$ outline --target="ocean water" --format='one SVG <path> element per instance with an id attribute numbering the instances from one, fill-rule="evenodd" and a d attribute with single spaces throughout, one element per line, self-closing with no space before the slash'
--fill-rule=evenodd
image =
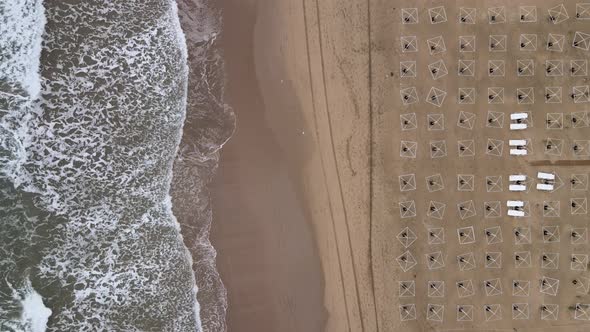
<path id="1" fill-rule="evenodd" d="M 223 102 L 223 69 L 221 57 L 215 46 L 219 15 L 202 2 L 180 3 L 181 14 L 188 4 L 202 13 L 192 17 L 186 38 L 182 28 L 188 27 L 185 12 L 181 29 L 177 4 L 171 0 L 0 0 L 0 331 L 225 331 L 225 291 L 215 269 L 215 252 L 208 240 L 211 212 L 206 186 L 215 172 L 219 149 L 233 132 L 233 113 Z"/>

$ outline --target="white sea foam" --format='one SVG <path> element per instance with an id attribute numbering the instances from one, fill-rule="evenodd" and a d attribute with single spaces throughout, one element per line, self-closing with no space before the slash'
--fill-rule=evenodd
<path id="1" fill-rule="evenodd" d="M 12 311 L 20 313 L 12 318 L 0 322 L 0 327 L 8 328 L 12 331 L 33 332 L 45 332 L 47 328 L 47 322 L 53 311 L 46 307 L 40 294 L 35 291 L 28 277 L 25 277 L 22 286 L 16 287 L 9 283 L 7 284 L 14 304 Z"/>
<path id="2" fill-rule="evenodd" d="M 52 310 L 46 307 L 43 302 L 43 298 L 31 287 L 29 291 L 25 295 L 21 302 L 22 308 L 21 319 L 22 325 L 26 327 L 26 331 L 35 332 L 44 332 L 46 329 L 48 320 L 52 313 Z"/>
<path id="3" fill-rule="evenodd" d="M 41 50 L 41 37 L 45 23 L 45 17 L 43 13 L 42 1 L 36 0 L 22 0 L 16 1 L 0 0 L 0 16 L 2 24 L 0 24 L 0 60 L 0 80 L 16 86 L 16 90 L 23 89 L 30 97 L 34 98 L 38 96 L 40 90 L 39 67 L 39 62 Z"/>
<path id="4" fill-rule="evenodd" d="M 16 1 L 0 0 L 0 73 L 0 178 L 7 178 L 18 187 L 26 176 L 23 171 L 22 167 L 26 159 L 25 146 L 28 140 L 27 125 L 33 107 L 32 104 L 39 94 L 40 89 L 39 61 L 41 54 L 42 36 L 46 22 L 42 0 L 22 0 Z"/>
<path id="5" fill-rule="evenodd" d="M 44 10 L 41 0 L 0 0 L 0 231 L 0 275 L 0 331 L 45 332 L 52 311 L 44 305 L 42 296 L 32 288 L 28 271 L 32 266 L 25 267 L 25 271 L 19 270 L 25 261 L 33 265 L 34 260 L 29 249 L 34 245 L 31 240 L 35 225 L 39 216 L 27 215 L 20 194 L 14 190 L 28 180 L 24 166 L 27 159 L 26 147 L 30 139 L 28 125 L 35 108 L 34 103 L 40 92 L 39 62 L 45 21 Z"/>

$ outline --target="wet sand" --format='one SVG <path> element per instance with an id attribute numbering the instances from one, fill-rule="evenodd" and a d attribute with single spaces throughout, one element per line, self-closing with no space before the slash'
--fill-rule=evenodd
<path id="1" fill-rule="evenodd" d="M 218 267 L 223 281 L 228 290 L 228 331 L 322 331 L 325 318 L 322 295 L 323 281 L 308 211 L 300 196 L 301 192 L 297 171 L 306 161 L 308 152 L 296 98 L 288 85 L 278 85 L 273 88 L 275 95 L 271 104 L 263 100 L 259 80 L 272 80 L 275 85 L 282 69 L 280 61 L 274 61 L 274 72 L 262 72 L 259 77 L 256 71 L 253 45 L 257 8 L 252 2 L 240 0 L 222 2 L 225 23 L 221 43 L 225 57 L 227 76 L 227 102 L 233 107 L 239 121 L 235 134 L 222 150 L 220 166 L 212 191 L 214 210 L 212 241 L 218 252 Z M 278 142 L 276 131 L 280 131 L 282 142 Z"/>
<path id="2" fill-rule="evenodd" d="M 212 188 L 214 211 L 212 241 L 218 252 L 218 267 L 228 292 L 228 331 L 376 331 L 376 320 L 370 264 L 370 235 L 369 100 L 367 36 L 367 8 L 352 1 L 252 1 L 226 0 L 221 3 L 224 10 L 224 30 L 222 34 L 227 74 L 227 101 L 234 109 L 238 119 L 236 133 L 222 151 L 219 171 Z"/>

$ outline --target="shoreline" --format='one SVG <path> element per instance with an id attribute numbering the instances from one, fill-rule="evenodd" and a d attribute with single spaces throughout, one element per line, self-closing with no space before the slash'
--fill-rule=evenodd
<path id="1" fill-rule="evenodd" d="M 217 176 L 212 184 L 213 220 L 211 240 L 218 253 L 217 267 L 228 292 L 227 327 L 231 331 L 323 331 L 326 318 L 323 296 L 324 279 L 308 210 L 297 170 L 303 168 L 308 158 L 309 147 L 301 130 L 294 129 L 305 127 L 293 89 L 283 82 L 279 85 L 283 64 L 280 58 L 272 62 L 272 70 L 261 69 L 259 50 L 276 47 L 276 38 L 269 27 L 260 27 L 261 15 L 271 15 L 253 2 L 227 0 L 220 3 L 223 13 L 223 28 L 220 43 L 224 56 L 227 79 L 226 84 L 227 103 L 234 109 L 237 119 L 237 130 L 222 150 Z"/>

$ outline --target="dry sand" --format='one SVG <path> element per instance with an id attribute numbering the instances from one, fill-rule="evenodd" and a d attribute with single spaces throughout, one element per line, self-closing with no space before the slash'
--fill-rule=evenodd
<path id="1" fill-rule="evenodd" d="M 450 22 L 435 28 L 425 22 L 413 27 L 400 27 L 400 9 L 390 1 L 311 0 L 293 1 L 258 0 L 223 0 L 224 20 L 223 42 L 227 69 L 227 97 L 238 117 L 237 133 L 223 149 L 218 176 L 212 189 L 214 206 L 212 241 L 218 252 L 218 266 L 229 295 L 228 331 L 427 331 L 457 329 L 474 332 L 496 329 L 554 331 L 586 331 L 587 327 L 574 326 L 566 303 L 590 301 L 566 286 L 574 276 L 569 269 L 569 255 L 572 251 L 567 234 L 572 227 L 586 227 L 587 216 L 568 216 L 569 198 L 588 194 L 571 192 L 567 185 L 550 197 L 533 190 L 524 197 L 533 204 L 533 217 L 519 222 L 506 218 L 483 219 L 483 201 L 503 201 L 514 196 L 507 194 L 507 175 L 515 171 L 532 175 L 541 168 L 528 162 L 544 160 L 542 139 L 549 136 L 544 123 L 546 113 L 586 110 L 566 100 L 570 86 L 584 83 L 566 76 L 546 83 L 542 70 L 546 53 L 523 55 L 513 47 L 521 26 L 512 11 L 505 27 L 484 24 L 486 8 L 502 4 L 514 9 L 518 5 L 508 1 L 471 1 L 467 6 L 478 7 L 478 25 L 464 28 L 465 33 L 477 34 L 480 52 L 465 57 L 477 59 L 478 77 L 460 81 L 456 74 L 458 26 L 455 15 L 460 2 L 444 2 Z M 532 138 L 535 149 L 530 157 L 518 159 L 499 158 L 484 156 L 486 138 L 508 140 L 507 118 L 503 129 L 485 128 L 487 109 L 508 113 L 515 108 L 515 88 L 535 86 L 534 127 L 517 137 Z M 417 56 L 419 75 L 411 84 L 417 87 L 422 102 L 406 109 L 400 105 L 399 87 L 408 84 L 399 78 L 399 34 L 416 34 L 424 51 L 426 38 L 443 34 L 449 51 L 435 58 L 422 51 Z M 544 251 L 561 252 L 561 270 L 540 270 L 538 260 L 531 269 L 515 270 L 511 260 L 514 250 L 530 250 L 535 258 Z M 506 76 L 497 82 L 506 89 L 506 104 L 487 107 L 484 90 L 497 83 L 487 76 L 487 58 L 506 60 Z M 408 273 L 402 272 L 394 259 L 405 250 L 394 237 L 407 225 L 421 238 L 410 249 L 420 264 Z M 537 287 L 541 274 L 562 279 L 562 290 L 558 297 L 540 297 Z M 523 82 L 514 76 L 514 58 L 536 58 L 536 76 Z M 509 34 L 511 50 L 497 55 L 487 52 L 487 34 Z M 460 109 L 455 101 L 458 86 L 475 86 L 479 93 L 478 103 Z M 532 280 L 531 297 L 521 301 L 510 296 L 509 281 L 515 278 Z M 544 86 L 564 86 L 564 103 L 556 110 L 542 102 Z M 560 200 L 563 218 L 548 221 L 538 214 L 542 200 Z M 544 225 L 561 224 L 561 245 L 542 245 L 539 232 Z M 513 244 L 512 228 L 529 224 L 535 236 L 533 244 L 517 247 Z M 454 284 L 461 279 L 473 279 L 479 295 L 464 301 L 457 298 Z M 455 255 L 465 252 L 476 252 L 479 268 L 465 272 L 457 272 Z M 423 102 L 431 85 L 448 91 L 445 107 L 438 109 Z M 558 28 L 546 23 L 521 27 L 543 36 L 581 27 L 569 22 Z M 550 323 L 539 320 L 540 303 L 561 303 L 560 320 Z M 429 140 L 446 139 L 449 157 L 433 161 L 426 152 Z M 426 228 L 443 225 L 448 237 L 444 246 L 430 246 L 425 240 Z M 483 324 L 483 304 L 501 303 L 505 310 L 502 321 Z M 425 68 L 434 58 L 445 60 L 450 74 L 434 83 Z M 441 249 L 448 266 L 440 271 L 428 271 L 423 254 Z M 419 142 L 418 158 L 410 161 L 399 158 L 399 143 L 401 138 Z M 445 223 L 426 217 L 426 205 L 431 200 L 447 202 Z M 484 297 L 483 279 L 502 278 L 505 294 L 491 299 Z M 456 156 L 456 140 L 473 139 L 476 143 L 476 157 L 466 160 Z M 401 134 L 399 114 L 415 111 L 419 116 L 419 130 Z M 504 242 L 490 249 L 483 240 L 484 227 L 502 226 Z M 426 190 L 424 176 L 441 172 L 448 190 L 432 194 Z M 419 189 L 407 195 L 399 192 L 398 175 L 415 172 Z M 503 253 L 504 269 L 483 269 L 483 252 L 492 250 Z M 473 199 L 479 216 L 462 221 L 457 215 L 455 203 Z M 514 302 L 530 302 L 531 320 L 513 321 L 509 309 Z M 444 113 L 446 130 L 432 133 L 425 128 L 426 113 Z M 444 324 L 425 320 L 427 303 L 446 304 Z M 408 199 L 416 200 L 418 216 L 409 221 L 400 220 L 398 202 Z M 483 179 L 487 174 L 504 176 L 504 193 L 487 194 Z M 458 245 L 455 228 L 474 225 L 477 242 L 471 245 Z M 473 304 L 476 312 L 473 323 L 456 323 L 456 304 Z M 406 301 L 398 297 L 398 280 L 416 280 L 416 297 Z M 469 131 L 456 126 L 459 109 L 477 114 L 476 128 Z M 456 191 L 456 174 L 475 174 L 476 184 L 474 192 Z M 416 303 L 418 321 L 400 323 L 398 304 Z M 426 281 L 445 280 L 446 298 L 427 298 Z M 441 1 L 406 1 L 402 6 L 421 8 L 421 21 L 426 19 L 425 8 L 441 5 Z M 588 131 L 564 129 L 554 134 L 567 140 L 588 137 Z M 587 167 L 552 167 L 566 182 L 570 172 L 588 173 Z M 550 5 L 537 1 L 539 16 L 543 16 Z M 558 56 L 568 60 L 581 54 L 567 51 Z M 575 247 L 576 252 L 588 252 L 587 246 Z M 572 17 L 574 2 L 567 4 Z"/>
<path id="2" fill-rule="evenodd" d="M 587 196 L 587 191 L 577 192 L 570 190 L 569 179 L 571 173 L 588 173 L 588 167 L 534 166 L 535 161 L 550 159 L 572 159 L 571 141 L 588 137 L 588 129 L 571 129 L 569 112 L 587 110 L 586 105 L 573 104 L 568 96 L 572 85 L 587 85 L 585 77 L 571 78 L 566 71 L 563 77 L 545 78 L 545 59 L 565 59 L 564 70 L 569 70 L 569 59 L 587 58 L 587 53 L 569 47 L 573 31 L 586 29 L 589 25 L 573 19 L 556 26 L 547 22 L 547 9 L 558 4 L 536 1 L 539 23 L 518 23 L 518 3 L 507 1 L 408 1 L 402 6 L 420 8 L 420 25 L 401 25 L 400 10 L 388 1 L 374 1 L 372 24 L 377 27 L 374 32 L 373 73 L 375 127 L 373 223 L 380 230 L 375 232 L 373 262 L 378 308 L 382 308 L 379 321 L 381 330 L 406 329 L 420 331 L 456 329 L 474 331 L 499 330 L 558 330 L 588 330 L 583 322 L 573 320 L 571 306 L 578 302 L 587 304 L 589 295 L 576 293 L 571 280 L 588 274 L 569 270 L 571 253 L 588 253 L 588 245 L 571 246 L 569 236 L 573 227 L 587 227 L 588 215 L 570 215 L 569 198 Z M 567 184 L 553 194 L 543 194 L 533 188 L 526 194 L 508 193 L 508 174 L 526 174 L 535 178 L 537 170 L 557 173 Z M 418 266 L 404 273 L 394 259 L 406 250 L 395 238 L 407 226 L 420 238 L 407 249 L 418 260 Z M 531 217 L 519 219 L 507 218 L 505 203 L 509 199 L 520 199 L 531 202 Z M 533 127 L 518 133 L 508 131 L 509 113 L 518 111 L 531 111 Z M 508 157 L 507 139 L 531 139 L 532 150 L 528 157 Z M 568 41 L 562 53 L 544 50 L 547 33 L 567 34 Z M 543 153 L 546 137 L 565 139 L 563 157 L 548 157 Z M 538 52 L 525 52 L 518 50 L 518 39 L 521 32 L 538 34 Z M 538 290 L 541 276 L 561 279 L 558 296 L 543 295 Z M 487 24 L 487 7 L 506 6 L 509 21 L 504 24 Z M 443 107 L 437 108 L 423 101 L 432 86 L 448 91 Z M 426 9 L 445 4 L 449 22 L 431 26 Z M 457 25 L 460 6 L 477 7 L 477 25 Z M 525 78 L 516 76 L 516 59 L 535 59 L 535 76 Z M 544 86 L 563 86 L 563 104 L 544 104 Z M 508 52 L 488 52 L 488 35 L 508 35 Z M 458 87 L 475 87 L 477 92 L 476 103 L 472 105 L 457 105 Z M 564 130 L 546 130 L 545 121 L 548 112 L 565 112 Z M 430 56 L 426 44 L 426 39 L 441 35 L 445 40 L 447 51 L 439 55 Z M 516 105 L 516 88 L 535 87 L 535 103 L 530 105 Z M 420 102 L 409 106 L 401 106 L 400 87 L 417 87 Z M 477 52 L 459 54 L 458 40 L 459 35 L 476 35 Z M 458 59 L 476 60 L 476 77 L 457 77 Z M 488 137 L 505 141 L 502 158 L 484 155 Z M 401 54 L 401 35 L 416 36 L 419 41 L 419 53 Z M 531 281 L 530 297 L 512 297 L 512 281 L 516 279 Z M 561 239 L 559 243 L 543 243 L 541 226 L 560 226 Z M 416 159 L 400 158 L 400 140 L 418 142 L 418 155 Z M 427 66 L 440 58 L 446 63 L 449 75 L 434 81 Z M 559 304 L 559 320 L 549 322 L 540 320 L 542 304 Z M 458 158 L 457 140 L 475 140 L 475 157 Z M 399 61 L 417 61 L 418 74 L 417 78 L 400 78 Z M 400 192 L 398 178 L 402 174 L 416 174 L 417 191 Z M 429 141 L 446 140 L 448 157 L 431 159 Z M 426 320 L 428 304 L 445 305 L 444 323 Z M 503 319 L 486 323 L 483 307 L 488 304 L 501 304 Z M 401 132 L 400 113 L 417 113 L 418 129 Z M 500 174 L 503 178 L 503 192 L 487 193 L 484 177 Z M 417 320 L 400 323 L 398 304 L 416 305 Z M 438 192 L 427 191 L 425 177 L 437 173 L 442 175 L 446 188 Z M 415 200 L 418 216 L 400 220 L 400 209 L 397 202 Z M 514 244 L 514 228 L 531 226 L 532 244 Z M 560 201 L 561 218 L 542 217 L 543 201 Z M 429 245 L 427 228 L 444 227 L 446 240 L 443 245 Z M 428 270 L 425 254 L 441 251 L 446 267 L 436 270 Z M 541 253 L 560 253 L 559 269 L 541 269 Z M 504 87 L 504 104 L 488 105 L 487 100 L 487 87 Z M 475 191 L 458 191 L 457 174 L 471 174 L 475 176 Z M 506 113 L 503 128 L 488 128 L 486 124 L 488 110 Z M 516 251 L 531 251 L 531 268 L 516 269 L 513 256 Z M 505 77 L 488 77 L 488 60 L 505 60 Z M 445 130 L 433 131 L 427 130 L 427 114 L 444 114 Z M 444 219 L 440 220 L 426 216 L 430 200 L 446 204 Z M 512 303 L 529 303 L 530 319 L 512 320 Z M 475 126 L 469 130 L 456 126 L 460 110 L 476 114 Z M 502 216 L 498 218 L 484 218 L 484 202 L 499 201 L 502 206 Z M 462 220 L 457 209 L 457 203 L 473 200 L 477 216 Z M 474 226 L 476 242 L 459 245 L 457 228 Z M 475 290 L 474 296 L 459 299 L 456 283 L 462 280 L 472 280 Z M 502 269 L 484 268 L 485 252 L 497 252 L 502 254 Z M 501 226 L 503 242 L 489 246 L 486 242 L 484 229 Z M 399 298 L 399 280 L 415 281 L 416 297 Z M 457 256 L 473 252 L 477 268 L 460 272 Z M 483 281 L 500 278 L 502 286 L 502 295 L 487 296 Z M 445 286 L 444 298 L 428 297 L 428 281 L 443 281 Z M 473 322 L 457 322 L 458 305 L 473 305 Z M 567 7 L 570 16 L 574 16 L 574 2 L 568 2 Z"/>

